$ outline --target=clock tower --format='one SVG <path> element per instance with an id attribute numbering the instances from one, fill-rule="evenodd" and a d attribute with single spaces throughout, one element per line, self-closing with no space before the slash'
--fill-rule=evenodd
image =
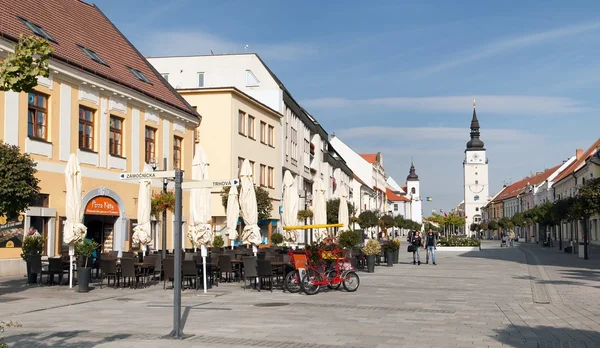
<path id="1" fill-rule="evenodd" d="M 466 218 L 465 231 L 470 237 L 473 233 L 469 230 L 472 223 L 481 223 L 482 219 L 482 215 L 481 208 L 486 205 L 489 194 L 488 167 L 488 161 L 483 141 L 480 138 L 480 128 L 476 113 L 474 100 L 473 105 L 473 117 L 472 115 L 470 138 L 466 146 L 465 157 L 463 164 L 464 190 L 464 209 Z"/>

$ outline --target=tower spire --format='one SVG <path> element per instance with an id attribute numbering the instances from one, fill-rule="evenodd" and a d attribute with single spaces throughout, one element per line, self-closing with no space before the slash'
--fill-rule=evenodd
<path id="1" fill-rule="evenodd" d="M 478 119 L 476 113 L 476 102 L 474 98 L 473 103 L 473 113 L 470 128 L 471 129 L 470 136 L 470 140 L 467 144 L 467 150 L 484 150 L 484 142 L 479 139 L 480 135 L 480 127 Z"/>
<path id="2" fill-rule="evenodd" d="M 411 158 L 411 166 L 409 171 L 409 175 L 408 175 L 406 180 L 409 181 L 419 181 L 418 176 L 415 169 L 413 160 Z"/>

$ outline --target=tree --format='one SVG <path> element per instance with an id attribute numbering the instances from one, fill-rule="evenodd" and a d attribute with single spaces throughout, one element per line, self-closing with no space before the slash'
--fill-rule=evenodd
<path id="1" fill-rule="evenodd" d="M 406 229 L 408 228 L 408 224 L 406 219 L 401 215 L 397 215 L 394 219 L 394 226 L 399 228 L 402 229 Z"/>
<path id="2" fill-rule="evenodd" d="M 499 226 L 497 221 L 493 220 L 489 222 L 488 225 L 489 230 L 493 231 L 498 230 Z"/>
<path id="3" fill-rule="evenodd" d="M 38 76 L 49 77 L 49 58 L 53 51 L 48 41 L 44 39 L 34 36 L 27 36 L 25 37 L 21 35 L 20 39 L 14 46 L 14 53 L 9 53 L 7 58 L 0 63 L 0 90 L 4 91 L 25 92 L 29 92 L 38 84 L 37 80 Z"/>
<path id="4" fill-rule="evenodd" d="M 272 201 L 268 191 L 267 191 L 261 187 L 254 185 L 257 204 L 258 216 L 258 220 L 265 220 L 270 219 L 271 215 L 272 207 Z M 222 204 L 225 209 L 227 208 L 228 198 L 230 186 L 224 186 L 221 194 Z"/>
<path id="5" fill-rule="evenodd" d="M 584 233 L 584 259 L 588 259 L 589 229 L 589 218 L 596 214 L 600 214 L 600 178 L 596 178 L 586 182 L 583 186 L 580 187 L 573 209 L 573 215 L 583 219 Z"/>
<path id="6" fill-rule="evenodd" d="M 327 215 L 327 224 L 334 224 L 338 223 L 338 219 L 340 199 L 336 197 L 335 199 L 331 199 L 327 201 L 326 205 Z M 351 202 L 347 201 L 348 211 L 349 217 L 355 215 L 355 207 Z"/>
<path id="7" fill-rule="evenodd" d="M 386 215 L 381 216 L 379 220 L 379 225 L 384 231 L 388 229 L 389 228 L 394 227 L 395 223 L 394 218 L 390 215 L 386 214 Z"/>
<path id="8" fill-rule="evenodd" d="M 489 228 L 488 224 L 484 222 L 482 222 L 481 224 L 480 222 L 479 229 L 482 231 L 487 231 Z"/>
<path id="9" fill-rule="evenodd" d="M 479 224 L 473 223 L 470 226 L 470 230 L 471 232 L 475 232 L 479 230 L 480 226 Z"/>
<path id="10" fill-rule="evenodd" d="M 37 171 L 36 164 L 28 154 L 21 153 L 19 147 L 2 143 L 0 145 L 0 215 L 4 214 L 6 217 L 11 218 L 23 212 L 35 201 L 39 194 L 39 180 L 35 175 Z"/>
<path id="11" fill-rule="evenodd" d="M 511 219 L 511 221 L 513 224 L 513 225 L 521 227 L 525 225 L 525 216 L 520 212 L 516 212 Z"/>
<path id="12" fill-rule="evenodd" d="M 377 226 L 379 220 L 377 214 L 372 211 L 368 210 L 361 213 L 360 213 L 358 222 L 360 227 L 363 229 L 369 228 Z"/>

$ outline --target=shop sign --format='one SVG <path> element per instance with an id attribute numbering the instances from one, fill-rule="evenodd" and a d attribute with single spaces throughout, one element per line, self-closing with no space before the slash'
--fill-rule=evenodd
<path id="1" fill-rule="evenodd" d="M 112 198 L 103 196 L 98 196 L 89 201 L 85 208 L 85 214 L 92 215 L 118 216 L 120 215 L 118 205 Z"/>
<path id="2" fill-rule="evenodd" d="M 21 248 L 24 236 L 24 219 L 23 215 L 19 215 L 13 218 L 8 218 L 3 214 L 0 218 L 0 248 Z"/>

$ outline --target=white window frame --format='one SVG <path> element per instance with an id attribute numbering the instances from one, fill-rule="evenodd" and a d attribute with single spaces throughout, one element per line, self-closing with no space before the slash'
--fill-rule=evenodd
<path id="1" fill-rule="evenodd" d="M 198 88 L 202 88 L 206 86 L 205 79 L 205 72 L 198 72 L 197 74 L 197 78 Z M 202 85 L 200 85 L 200 76 L 202 76 Z"/>

